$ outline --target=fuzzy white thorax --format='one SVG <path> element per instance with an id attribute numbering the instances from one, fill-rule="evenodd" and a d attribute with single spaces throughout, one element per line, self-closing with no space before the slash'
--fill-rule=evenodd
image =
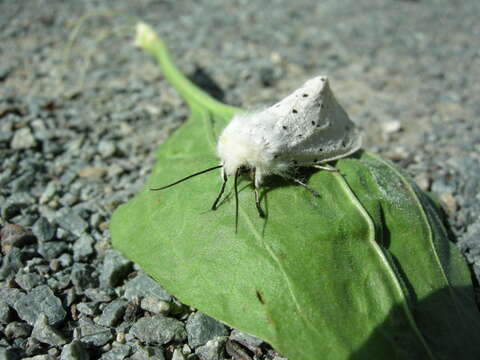
<path id="1" fill-rule="evenodd" d="M 292 166 L 313 166 L 347 156 L 358 150 L 361 145 L 361 135 L 344 110 L 336 100 L 329 86 L 327 77 L 319 76 L 308 81 L 300 88 L 276 104 L 260 112 L 236 115 L 223 131 L 218 140 L 217 151 L 225 176 L 233 176 L 239 168 L 253 169 L 255 174 L 255 186 L 259 187 L 264 177 L 271 174 L 283 174 Z"/>

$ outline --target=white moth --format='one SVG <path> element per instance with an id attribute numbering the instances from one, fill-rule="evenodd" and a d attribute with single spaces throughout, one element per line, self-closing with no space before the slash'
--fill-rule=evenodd
<path id="1" fill-rule="evenodd" d="M 169 185 L 151 190 L 162 190 L 195 176 L 221 167 L 222 187 L 212 207 L 214 211 L 223 194 L 228 177 L 234 176 L 237 215 L 238 213 L 237 178 L 242 171 L 250 171 L 255 189 L 255 200 L 260 216 L 265 216 L 259 203 L 258 189 L 267 175 L 278 175 L 291 179 L 308 188 L 308 186 L 289 174 L 293 167 L 314 167 L 331 171 L 335 169 L 320 165 L 331 161 L 345 157 L 357 151 L 361 146 L 361 137 L 360 132 L 334 97 L 326 77 L 318 76 L 308 81 L 300 88 L 279 102 L 268 108 L 259 112 L 236 115 L 221 133 L 217 146 L 217 154 L 220 160 L 220 165 L 198 172 Z"/>

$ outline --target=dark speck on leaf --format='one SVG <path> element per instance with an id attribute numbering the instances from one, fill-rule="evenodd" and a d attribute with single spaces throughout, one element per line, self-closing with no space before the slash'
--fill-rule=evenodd
<path id="1" fill-rule="evenodd" d="M 266 304 L 265 303 L 263 298 L 261 294 L 258 290 L 256 290 L 256 294 L 257 298 L 262 305 Z"/>

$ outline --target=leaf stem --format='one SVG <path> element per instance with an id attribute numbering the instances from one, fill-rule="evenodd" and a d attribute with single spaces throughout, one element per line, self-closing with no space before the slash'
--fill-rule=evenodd
<path id="1" fill-rule="evenodd" d="M 163 41 L 159 38 L 151 27 L 147 23 L 139 22 L 136 26 L 136 32 L 135 45 L 141 48 L 156 59 L 161 71 L 164 75 L 166 79 L 178 92 L 191 109 L 194 107 L 204 107 L 215 112 L 220 112 L 228 116 L 232 116 L 236 113 L 243 111 L 238 108 L 224 104 L 214 99 L 195 85 L 179 71 L 172 61 L 169 53 Z"/>

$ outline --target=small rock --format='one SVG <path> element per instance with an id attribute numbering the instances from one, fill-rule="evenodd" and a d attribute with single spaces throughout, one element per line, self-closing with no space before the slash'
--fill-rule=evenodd
<path id="1" fill-rule="evenodd" d="M 185 360 L 185 356 L 184 355 L 180 349 L 175 349 L 173 353 L 172 360 Z"/>
<path id="2" fill-rule="evenodd" d="M 95 316 L 98 310 L 98 303 L 84 302 L 80 302 L 82 303 L 78 303 L 76 307 L 79 312 L 87 316 Z"/>
<path id="3" fill-rule="evenodd" d="M 125 291 L 124 296 L 129 300 L 134 300 L 135 298 L 152 297 L 168 302 L 170 302 L 172 299 L 171 295 L 166 291 L 157 283 L 143 272 L 140 272 L 135 278 L 129 281 L 125 285 Z"/>
<path id="4" fill-rule="evenodd" d="M 210 340 L 216 337 L 226 336 L 228 335 L 228 331 L 225 325 L 214 319 L 198 311 L 190 315 L 188 319 L 186 324 L 186 328 L 188 335 L 188 342 L 190 347 L 194 348 L 206 344 Z"/>
<path id="5" fill-rule="evenodd" d="M 7 304 L 12 307 L 13 307 L 16 302 L 25 295 L 24 293 L 17 289 L 16 288 L 0 287 L 0 299 Z"/>
<path id="6" fill-rule="evenodd" d="M 165 359 L 162 347 L 155 346 L 157 347 L 139 347 L 137 351 L 129 358 L 132 360 L 165 360 Z"/>
<path id="7" fill-rule="evenodd" d="M 150 345 L 165 344 L 171 341 L 179 342 L 185 340 L 187 336 L 183 323 L 175 319 L 166 317 L 159 315 L 151 317 L 139 319 L 131 328 L 130 333 L 132 334 L 140 340 Z"/>
<path id="8" fill-rule="evenodd" d="M 397 132 L 401 130 L 401 122 L 397 120 L 393 120 L 391 121 L 387 121 L 382 123 L 381 126 L 384 134 L 392 134 Z"/>
<path id="9" fill-rule="evenodd" d="M 103 140 L 101 140 L 98 146 L 98 150 L 101 155 L 103 158 L 107 158 L 111 156 L 115 153 L 116 149 L 116 147 L 114 143 L 110 141 Z"/>
<path id="10" fill-rule="evenodd" d="M 57 259 L 60 264 L 60 265 L 62 268 L 66 268 L 71 266 L 73 261 L 71 255 L 67 253 L 63 253 Z"/>
<path id="11" fill-rule="evenodd" d="M 110 329 L 105 327 L 92 324 L 81 325 L 78 329 L 79 333 L 79 340 L 86 344 L 94 346 L 102 346 L 109 342 L 109 341 L 113 339 L 113 335 Z"/>
<path id="12" fill-rule="evenodd" d="M 64 346 L 61 353 L 60 359 L 63 360 L 88 360 L 91 358 L 90 357 L 84 346 L 80 341 L 76 340 L 74 340 L 69 344 Z"/>
<path id="13" fill-rule="evenodd" d="M 19 150 L 28 149 L 33 147 L 36 145 L 36 141 L 31 131 L 28 127 L 27 127 L 16 130 L 12 140 L 10 144 L 11 149 Z"/>
<path id="14" fill-rule="evenodd" d="M 455 199 L 452 194 L 448 193 L 444 193 L 440 194 L 439 199 L 442 205 L 445 210 L 449 215 L 453 215 L 456 212 L 457 208 L 457 203 Z"/>
<path id="15" fill-rule="evenodd" d="M 143 299 L 142 300 L 140 306 L 143 310 L 148 311 L 155 314 L 160 314 L 165 315 L 169 313 L 171 309 L 171 307 L 170 303 L 162 300 L 160 300 L 154 297 L 147 297 Z"/>
<path id="16" fill-rule="evenodd" d="M 40 242 L 38 248 L 38 252 L 42 257 L 48 261 L 52 260 L 56 258 L 67 251 L 68 249 L 68 245 L 66 242 L 60 241 L 53 241 L 51 242 Z"/>
<path id="17" fill-rule="evenodd" d="M 91 178 L 93 179 L 98 178 L 102 178 L 107 172 L 107 168 L 103 167 L 88 167 L 82 169 L 78 171 L 78 176 L 82 178 Z"/>
<path id="18" fill-rule="evenodd" d="M 34 237 L 32 232 L 19 225 L 13 224 L 6 224 L 0 231 L 0 235 L 2 252 L 5 254 L 9 253 L 12 247 L 21 247 L 33 241 Z"/>
<path id="19" fill-rule="evenodd" d="M 32 228 L 32 233 L 36 236 L 37 240 L 41 242 L 48 241 L 52 240 L 55 234 L 56 230 L 55 226 L 52 225 L 46 218 L 42 217 L 40 217 L 35 223 Z"/>
<path id="20" fill-rule="evenodd" d="M 1 210 L 1 216 L 6 219 L 10 219 L 19 214 L 20 214 L 21 210 L 35 204 L 37 200 L 33 196 L 26 192 L 16 192 L 11 195 L 2 205 Z"/>
<path id="21" fill-rule="evenodd" d="M 64 320 L 66 313 L 59 298 L 57 298 L 49 287 L 45 285 L 42 285 L 35 288 L 30 292 L 15 302 L 14 307 L 19 317 L 26 321 L 33 326 L 39 314 L 43 313 L 47 316 L 49 325 L 56 326 Z"/>
<path id="22" fill-rule="evenodd" d="M 5 360 L 15 360 L 19 359 L 19 357 L 13 350 L 4 348 L 5 347 L 0 347 L 0 359 Z"/>
<path id="23" fill-rule="evenodd" d="M 104 289 L 102 290 L 98 288 L 89 288 L 84 291 L 84 294 L 91 300 L 97 302 L 110 302 L 112 299 L 112 294 L 114 294 L 113 289 Z"/>
<path id="24" fill-rule="evenodd" d="M 125 257 L 115 250 L 109 248 L 106 253 L 103 263 L 103 265 L 100 276 L 100 282 L 101 286 L 105 288 L 112 287 L 116 287 L 130 272 L 132 267 L 132 263 L 128 260 Z"/>
<path id="25" fill-rule="evenodd" d="M 85 289 L 90 288 L 94 288 L 98 286 L 98 280 L 93 276 L 94 270 L 91 266 L 86 264 L 80 263 L 74 263 L 72 267 L 71 274 L 71 281 L 77 291 L 81 292 Z"/>
<path id="26" fill-rule="evenodd" d="M 260 339 L 251 335 L 244 333 L 241 332 L 237 330 L 233 330 L 229 337 L 230 339 L 239 343 L 247 348 L 253 352 L 256 353 L 263 343 L 263 340 Z"/>
<path id="27" fill-rule="evenodd" d="M 428 191 L 430 186 L 430 178 L 427 173 L 421 173 L 415 176 L 415 181 L 419 188 L 423 191 Z"/>
<path id="28" fill-rule="evenodd" d="M 38 274 L 34 273 L 18 273 L 15 277 L 15 281 L 23 290 L 28 291 L 29 291 L 36 287 L 44 283 L 44 277 Z"/>
<path id="29" fill-rule="evenodd" d="M 115 326 L 122 318 L 125 312 L 127 306 L 127 302 L 121 299 L 117 299 L 107 305 L 103 310 L 102 314 L 97 322 L 101 325 L 111 327 Z"/>
<path id="30" fill-rule="evenodd" d="M 15 339 L 16 338 L 25 338 L 30 336 L 31 332 L 31 326 L 30 326 L 24 322 L 16 321 L 15 321 L 8 324 L 5 329 L 5 334 L 7 337 Z"/>
<path id="31" fill-rule="evenodd" d="M 202 360 L 223 360 L 225 356 L 225 344 L 227 340 L 227 337 L 218 337 L 209 341 L 204 345 L 197 348 L 196 352 Z"/>
<path id="32" fill-rule="evenodd" d="M 43 355 L 38 355 L 31 357 L 24 358 L 23 360 L 56 360 L 56 358 L 57 357 L 46 354 L 41 354 Z"/>
<path id="33" fill-rule="evenodd" d="M 100 360 L 121 360 L 125 359 L 129 355 L 131 351 L 131 347 L 128 345 L 118 345 L 111 348 L 113 349 L 103 354 L 100 358 Z"/>
<path id="34" fill-rule="evenodd" d="M 0 280 L 6 279 L 15 274 L 23 267 L 23 263 L 22 259 L 24 254 L 21 251 L 21 250 L 13 246 L 8 253 L 3 257 L 3 261 L 0 270 Z"/>
<path id="35" fill-rule="evenodd" d="M 57 214 L 56 220 L 60 227 L 77 236 L 81 236 L 88 228 L 88 223 L 70 208 L 64 206 Z"/>
<path id="36" fill-rule="evenodd" d="M 54 197 L 57 193 L 57 183 L 53 181 L 50 181 L 41 195 L 39 201 L 40 204 L 46 204 L 50 202 Z"/>
<path id="37" fill-rule="evenodd" d="M 74 243 L 73 248 L 73 257 L 75 261 L 82 261 L 88 259 L 94 252 L 93 246 L 94 242 L 94 239 L 90 236 L 86 234 L 84 234 L 80 236 L 80 238 Z"/>
<path id="38" fill-rule="evenodd" d="M 65 338 L 57 331 L 48 325 L 48 318 L 42 313 L 38 315 L 32 332 L 32 336 L 40 342 L 53 346 L 60 346 L 66 344 Z"/>
<path id="39" fill-rule="evenodd" d="M 7 303 L 1 300 L 0 301 L 0 324 L 8 324 L 11 318 L 12 314 L 11 308 L 9 307 Z"/>

